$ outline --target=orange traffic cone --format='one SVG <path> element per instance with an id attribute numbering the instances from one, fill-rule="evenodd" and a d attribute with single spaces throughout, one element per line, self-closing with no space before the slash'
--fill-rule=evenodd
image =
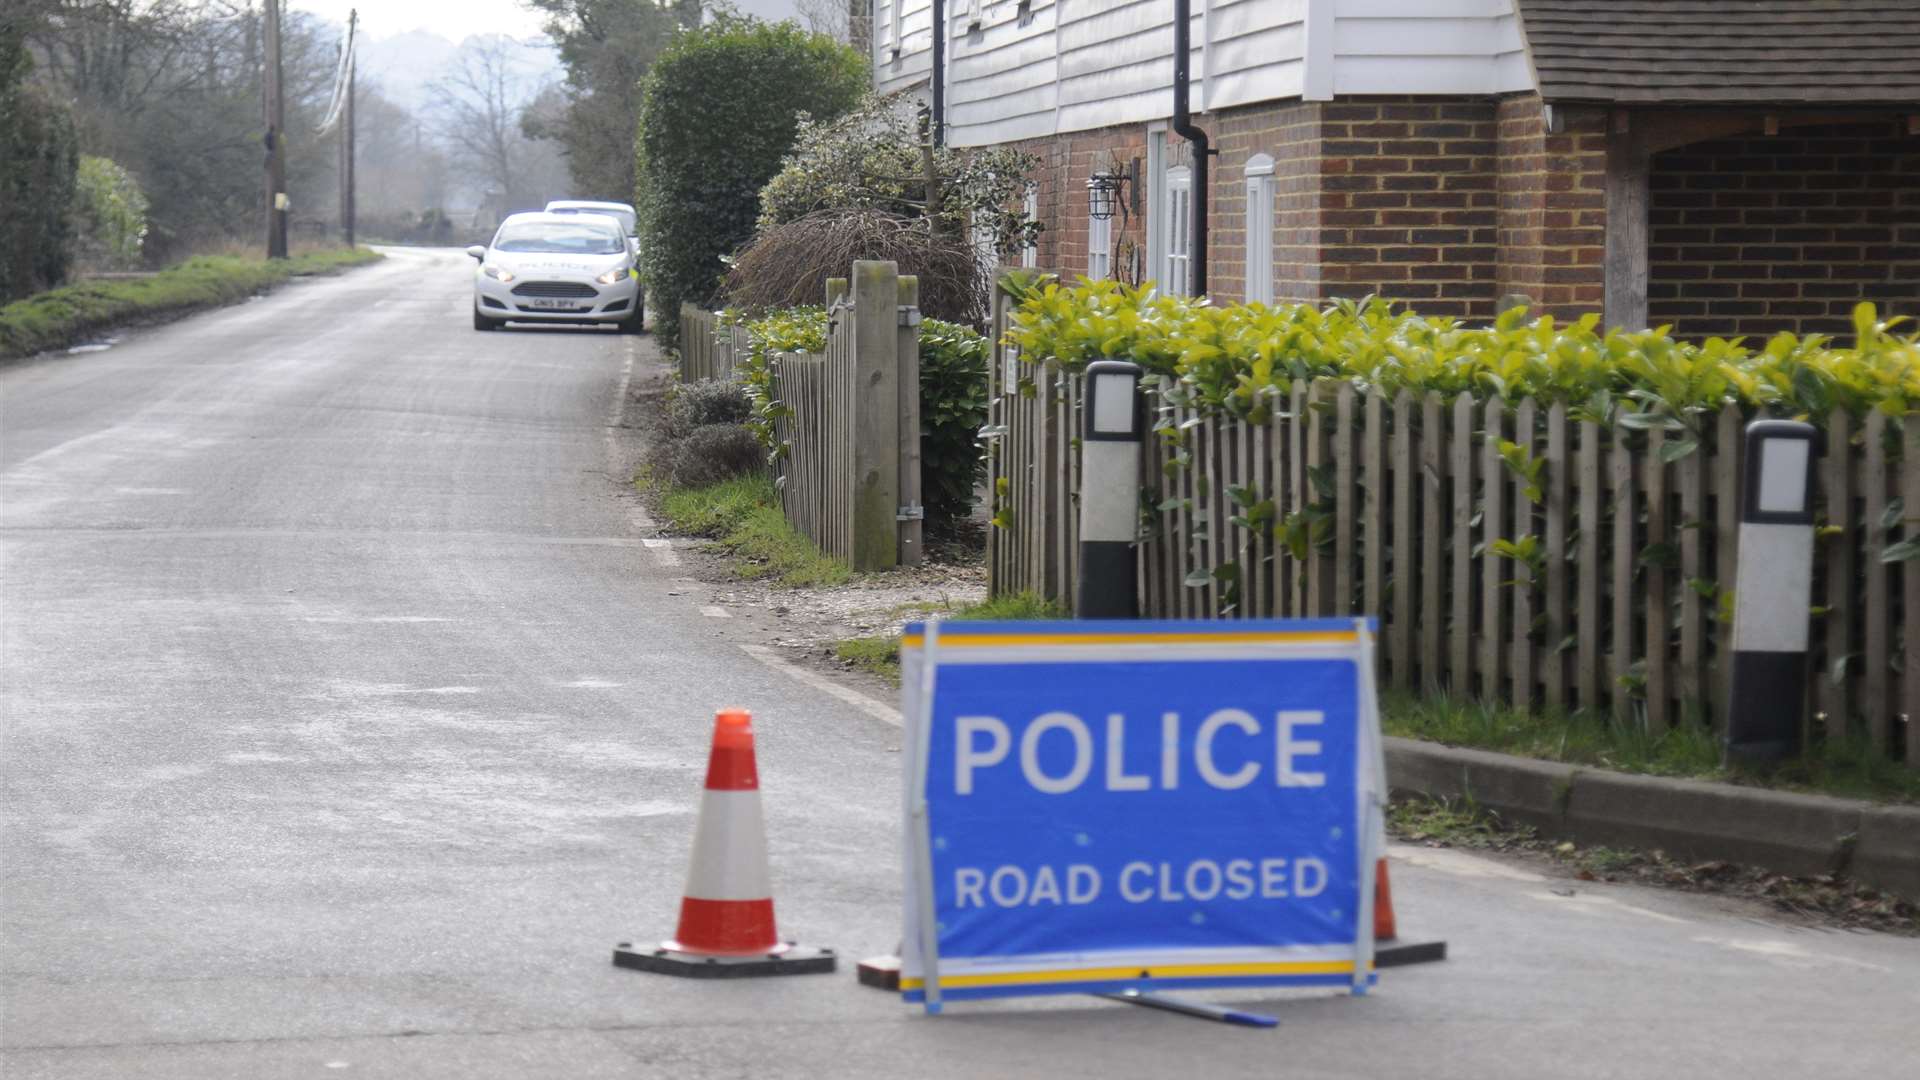
<path id="1" fill-rule="evenodd" d="M 831 949 L 813 949 L 782 941 L 777 936 L 750 715 L 744 710 L 728 709 L 717 713 L 704 793 L 694 839 L 692 861 L 675 936 L 654 949 L 635 949 L 629 941 L 618 944 L 612 960 L 618 966 L 690 977 L 711 978 L 832 972 L 837 961 Z"/>
<path id="2" fill-rule="evenodd" d="M 1376 943 L 1374 954 L 1375 969 L 1405 966 L 1420 963 L 1439 961 L 1446 959 L 1447 947 L 1444 941 L 1418 942 L 1403 944 L 1383 944 L 1395 942 L 1397 931 L 1386 858 L 1380 858 L 1377 862 L 1374 904 L 1374 936 Z"/>
<path id="3" fill-rule="evenodd" d="M 1388 874 L 1387 860 L 1383 857 L 1378 860 L 1374 906 L 1374 936 L 1376 941 L 1390 941 L 1396 938 L 1396 926 Z"/>

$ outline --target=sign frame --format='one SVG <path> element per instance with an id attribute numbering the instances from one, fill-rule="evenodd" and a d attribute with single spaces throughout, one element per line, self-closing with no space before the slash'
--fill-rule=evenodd
<path id="1" fill-rule="evenodd" d="M 1383 852 L 1387 791 L 1375 672 L 1375 620 L 1368 618 L 1221 620 L 1149 620 L 917 623 L 907 625 L 902 641 L 906 846 L 901 987 L 904 999 L 938 1015 L 947 1001 L 1064 993 L 1102 993 L 1208 987 L 1338 985 L 1362 996 L 1374 982 L 1374 869 Z M 959 663 L 1128 663 L 1127 657 L 1163 662 L 1334 660 L 1353 664 L 1353 863 L 1357 875 L 1353 938 L 1330 945 L 1228 945 L 1215 949 L 1086 950 L 996 958 L 984 969 L 978 957 L 954 958 L 959 971 L 943 971 L 934 882 L 935 844 L 928 788 L 940 671 Z"/>

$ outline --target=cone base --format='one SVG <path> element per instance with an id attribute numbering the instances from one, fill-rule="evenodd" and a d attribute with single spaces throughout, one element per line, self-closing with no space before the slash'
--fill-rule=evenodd
<path id="1" fill-rule="evenodd" d="M 638 948 L 624 941 L 613 950 L 613 963 L 619 967 L 689 978 L 713 979 L 827 973 L 836 971 L 837 958 L 831 948 L 812 948 L 786 942 L 777 947 L 778 951 L 740 956 L 727 956 L 679 951 L 668 947 Z"/>
<path id="2" fill-rule="evenodd" d="M 1405 966 L 1421 963 L 1445 961 L 1447 952 L 1446 941 L 1384 944 L 1375 947 L 1374 968 L 1381 969 Z"/>

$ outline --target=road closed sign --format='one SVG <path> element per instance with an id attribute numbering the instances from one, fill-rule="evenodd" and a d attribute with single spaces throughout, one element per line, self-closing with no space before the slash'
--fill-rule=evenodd
<path id="1" fill-rule="evenodd" d="M 937 1012 L 943 1001 L 1032 994 L 1247 985 L 1347 985 L 1362 993 L 1372 977 L 1372 868 L 1381 844 L 1383 787 L 1370 625 L 1364 619 L 1219 622 L 926 623 L 908 626 L 903 646 L 907 827 L 903 993 Z"/>

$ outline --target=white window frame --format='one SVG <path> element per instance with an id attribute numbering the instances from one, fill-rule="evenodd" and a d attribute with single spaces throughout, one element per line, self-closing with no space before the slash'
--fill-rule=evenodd
<path id="1" fill-rule="evenodd" d="M 1090 218 L 1088 223 L 1086 276 L 1094 281 L 1112 277 L 1112 218 Z"/>
<path id="2" fill-rule="evenodd" d="M 1249 159 L 1245 167 L 1246 186 L 1245 235 L 1245 300 L 1270 305 L 1274 302 L 1273 257 L 1275 181 L 1273 176 L 1274 160 L 1267 154 L 1258 154 Z"/>
<path id="3" fill-rule="evenodd" d="M 1167 169 L 1163 207 L 1166 224 L 1165 234 L 1167 239 L 1163 261 L 1163 271 L 1159 282 L 1162 291 L 1169 295 L 1191 296 L 1192 280 L 1192 200 L 1193 196 L 1192 171 L 1187 165 Z"/>
<path id="4" fill-rule="evenodd" d="M 1023 220 L 1030 224 L 1038 220 L 1038 194 L 1037 185 L 1029 183 L 1026 188 L 1023 204 Z M 1027 243 L 1023 245 L 1021 256 L 1021 267 L 1029 269 L 1038 268 L 1038 254 L 1037 239 L 1030 237 Z"/>
<path id="5" fill-rule="evenodd" d="M 1146 151 L 1146 168 L 1149 212 L 1146 224 L 1148 277 L 1164 282 L 1164 257 L 1167 233 L 1163 201 L 1165 197 L 1167 161 L 1167 130 L 1165 122 L 1154 122 L 1149 128 Z"/>

